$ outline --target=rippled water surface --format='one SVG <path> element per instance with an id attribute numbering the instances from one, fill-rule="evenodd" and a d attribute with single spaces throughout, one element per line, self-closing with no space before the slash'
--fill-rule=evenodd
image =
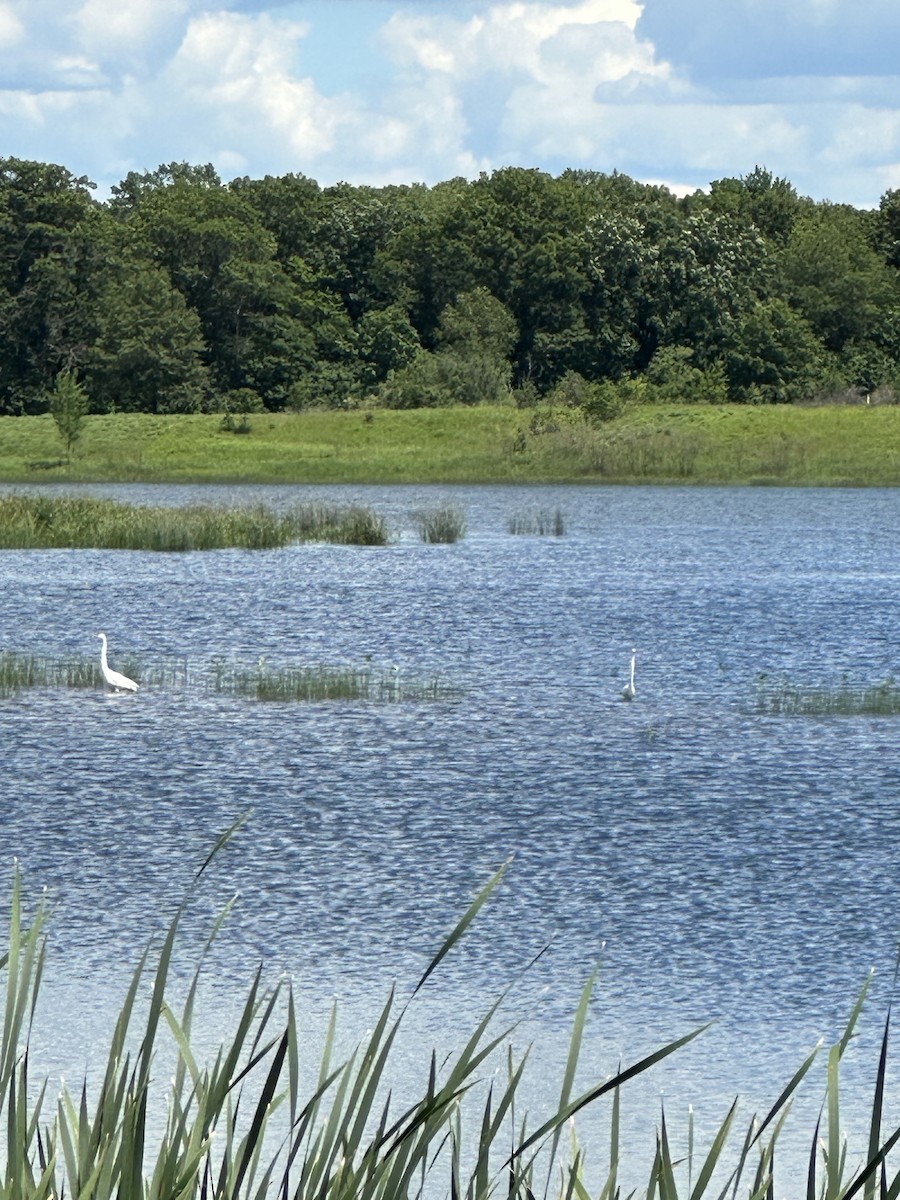
<path id="1" fill-rule="evenodd" d="M 263 553 L 4 552 L 0 557 L 0 651 L 95 655 L 97 629 L 107 630 L 112 663 L 228 662 L 399 667 L 401 680 L 439 677 L 459 688 L 452 699 L 415 703 L 272 704 L 163 686 L 120 697 L 80 692 L 32 692 L 0 703 L 3 767 L 0 794 L 4 857 L 21 859 L 28 889 L 48 888 L 56 907 L 45 1007 L 47 1062 L 76 1075 L 92 1063 L 112 1029 L 107 1019 L 146 940 L 161 927 L 220 831 L 250 807 L 252 820 L 213 865 L 187 925 L 195 941 L 233 891 L 242 896 L 209 964 L 214 1008 L 236 1003 L 256 963 L 294 976 L 315 1020 L 336 994 L 361 1033 L 395 978 L 407 989 L 490 872 L 514 854 L 506 884 L 424 998 L 416 1037 L 438 1039 L 470 1026 L 500 988 L 517 980 L 507 1008 L 535 1044 L 539 1078 L 559 1086 L 570 1018 L 592 966 L 602 965 L 584 1062 L 592 1080 L 714 1016 L 717 1025 L 637 1092 L 638 1125 L 663 1091 L 674 1125 L 692 1102 L 706 1134 L 738 1091 L 753 1105 L 770 1103 L 817 1038 L 836 1034 L 871 964 L 884 976 L 851 1071 L 866 1085 L 900 928 L 899 718 L 773 718 L 755 714 L 757 679 L 871 685 L 899 670 L 900 492 L 679 489 L 93 489 L 140 502 L 358 500 L 384 512 L 396 537 L 388 548 L 305 546 Z M 454 546 L 423 546 L 415 534 L 413 513 L 449 500 L 467 512 L 468 534 Z M 563 538 L 510 536 L 508 518 L 538 508 L 565 512 Z M 636 701 L 620 702 L 632 645 L 638 650 Z M 552 938 L 550 950 L 524 975 L 524 966 Z"/>

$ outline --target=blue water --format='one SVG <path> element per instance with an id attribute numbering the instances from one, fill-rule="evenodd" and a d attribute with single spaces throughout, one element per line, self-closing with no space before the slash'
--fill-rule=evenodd
<path id="1" fill-rule="evenodd" d="M 395 538 L 388 548 L 305 546 L 264 553 L 4 552 L 0 558 L 0 651 L 96 655 L 98 629 L 109 634 L 111 662 L 210 664 L 216 658 L 247 663 L 399 666 L 401 680 L 440 677 L 457 689 L 449 699 L 416 703 L 268 704 L 174 687 L 145 687 L 137 696 L 51 691 L 0 701 L 0 813 L 5 861 L 18 857 L 32 895 L 46 884 L 55 909 L 41 1048 L 50 1070 L 79 1075 L 98 1061 L 126 981 L 146 940 L 162 927 L 220 831 L 250 808 L 250 821 L 212 865 L 187 917 L 184 971 L 216 911 L 236 891 L 241 897 L 209 963 L 211 1007 L 219 1015 L 237 1004 L 258 960 L 271 980 L 290 973 L 315 1024 L 336 995 L 355 1036 L 365 1031 L 395 978 L 408 991 L 452 924 L 493 871 L 512 855 L 506 882 L 414 1013 L 409 1071 L 423 1066 L 422 1044 L 467 1030 L 504 985 L 516 981 L 505 1011 L 524 1020 L 517 1037 L 536 1046 L 535 1108 L 551 1103 L 561 1076 L 571 1016 L 592 967 L 602 968 L 583 1060 L 588 1083 L 713 1017 L 716 1026 L 636 1089 L 629 1116 L 646 1180 L 661 1092 L 670 1124 L 682 1129 L 689 1102 L 707 1139 L 738 1091 L 747 1114 L 772 1102 L 818 1037 L 835 1038 L 871 965 L 879 970 L 859 1047 L 849 1053 L 847 1111 L 861 1114 L 854 1146 L 863 1153 L 862 1117 L 900 929 L 899 718 L 769 718 L 755 713 L 758 680 L 869 685 L 899 671 L 900 493 L 884 491 L 570 488 L 214 489 L 90 488 L 139 502 L 357 500 L 384 512 Z M 415 534 L 414 512 L 449 500 L 467 513 L 467 537 L 453 546 L 423 546 Z M 821 1078 L 809 1087 L 780 1187 L 797 1184 L 821 1093 Z M 511 537 L 508 518 L 537 507 L 566 513 L 565 537 Z M 620 701 L 632 647 L 637 647 L 636 699 Z M 548 941 L 551 947 L 530 971 L 524 967 Z"/>

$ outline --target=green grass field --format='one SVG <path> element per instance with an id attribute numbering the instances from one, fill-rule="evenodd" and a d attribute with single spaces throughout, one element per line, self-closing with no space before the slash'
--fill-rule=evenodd
<path id="1" fill-rule="evenodd" d="M 50 416 L 0 418 L 0 481 L 9 483 L 77 481 L 359 483 L 579 482 L 892 486 L 900 483 L 900 408 L 854 406 L 821 408 L 665 405 L 636 407 L 605 425 L 591 425 L 574 412 L 506 407 L 258 414 L 251 417 L 249 434 L 223 432 L 220 417 L 123 414 L 89 417 L 71 463 L 65 463 L 60 440 Z"/>

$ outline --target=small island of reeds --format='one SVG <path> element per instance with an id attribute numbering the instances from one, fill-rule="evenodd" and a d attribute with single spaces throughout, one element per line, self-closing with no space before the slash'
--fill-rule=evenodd
<path id="1" fill-rule="evenodd" d="M 462 690 L 449 680 L 434 675 L 424 676 L 392 666 L 325 664 L 288 665 L 268 664 L 263 658 L 251 664 L 219 659 L 206 663 L 180 660 L 163 663 L 146 663 L 132 657 L 123 657 L 118 664 L 126 675 L 138 682 L 142 690 L 224 696 L 274 702 L 310 702 L 351 701 L 377 703 L 452 701 L 460 696 Z M 98 660 L 74 656 L 57 657 L 9 651 L 0 653 L 0 700 L 34 689 L 105 689 Z"/>
<path id="2" fill-rule="evenodd" d="M 297 542 L 318 541 L 351 545 L 385 545 L 389 539 L 384 518 L 369 509 L 357 506 L 342 507 L 312 503 L 296 506 L 282 514 L 262 505 L 229 508 L 209 505 L 168 506 L 145 506 L 88 496 L 14 493 L 0 498 L 0 549 L 95 548 L 179 552 L 234 548 L 252 550 L 273 549 Z"/>
<path id="3" fill-rule="evenodd" d="M 760 715 L 821 717 L 830 716 L 900 716 L 900 686 L 890 677 L 876 685 L 854 686 L 846 680 L 835 686 L 794 684 L 786 681 L 770 683 L 764 677 L 759 683 L 755 708 Z"/>
<path id="4" fill-rule="evenodd" d="M 554 510 L 542 509 L 535 509 L 512 514 L 507 521 L 507 529 L 510 534 L 516 536 L 548 536 L 563 537 L 566 531 L 566 523 L 565 516 L 560 508 Z"/>

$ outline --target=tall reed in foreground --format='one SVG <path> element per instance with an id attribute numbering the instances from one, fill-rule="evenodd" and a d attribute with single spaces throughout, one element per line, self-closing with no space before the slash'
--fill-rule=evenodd
<path id="1" fill-rule="evenodd" d="M 106 1069 L 97 1096 L 63 1087 L 52 1116 L 46 1112 L 46 1082 L 36 1092 L 28 1076 L 29 1046 L 43 969 L 47 907 L 42 901 L 29 921 L 23 913 L 19 872 L 14 875 L 6 969 L 6 1003 L 0 1047 L 0 1118 L 6 1139 L 3 1196 L 41 1200 L 69 1195 L 100 1200 L 174 1200 L 185 1197 L 287 1197 L 291 1200 L 389 1200 L 430 1194 L 434 1184 L 456 1196 L 484 1200 L 496 1193 L 500 1179 L 509 1200 L 532 1197 L 539 1154 L 551 1170 L 560 1146 L 559 1129 L 581 1109 L 667 1056 L 696 1035 L 690 1034 L 653 1053 L 585 1094 L 573 1095 L 572 1084 L 593 977 L 579 1007 L 557 1112 L 533 1131 L 512 1121 L 513 1104 L 526 1062 L 510 1063 L 509 1078 L 482 1103 L 477 1137 L 464 1140 L 461 1113 L 468 1096 L 512 1031 L 492 1029 L 502 997 L 490 1007 L 460 1051 L 440 1064 L 432 1052 L 424 1094 L 398 1113 L 391 1108 L 390 1054 L 408 1007 L 467 929 L 502 878 L 503 867 L 481 891 L 439 949 L 405 1004 L 390 993 L 372 1032 L 344 1062 L 334 1059 L 336 1015 L 333 1011 L 312 1092 L 301 1095 L 299 1034 L 295 1003 L 289 984 L 266 992 L 257 971 L 237 1023 L 210 1066 L 199 1063 L 191 1046 L 200 967 L 177 1011 L 169 999 L 169 974 L 183 907 L 175 914 L 158 950 L 140 958 L 112 1036 Z M 165 1050 L 164 1031 L 170 1035 L 176 1061 L 168 1086 L 159 1082 L 152 1065 Z M 158 1089 L 165 1092 L 167 1118 L 161 1131 L 149 1119 Z M 575 1164 L 562 1166 L 565 1195 L 578 1184 Z M 150 985 L 150 1000 L 142 1017 L 137 1000 Z M 222 837 L 200 872 L 236 829 L 238 822 Z"/>
<path id="2" fill-rule="evenodd" d="M 559 1200 L 611 1200 L 622 1195 L 621 1110 L 628 1083 L 698 1036 L 698 1029 L 648 1054 L 583 1092 L 574 1086 L 597 973 L 587 980 L 578 1005 L 554 1110 L 536 1129 L 518 1114 L 516 1101 L 528 1060 L 507 1047 L 505 1079 L 494 1070 L 513 1030 L 494 1026 L 504 994 L 484 1014 L 463 1046 L 445 1059 L 426 1055 L 424 1092 L 398 1112 L 392 1102 L 392 1055 L 406 1012 L 475 919 L 504 876 L 504 866 L 484 886 L 446 938 L 404 1003 L 391 991 L 372 1030 L 346 1059 L 335 1058 L 336 1012 L 332 1012 L 314 1082 L 308 1090 L 301 1080 L 301 1043 L 294 995 L 286 983 L 266 991 L 257 970 L 234 1028 L 228 1033 L 212 1063 L 200 1062 L 191 1044 L 203 958 L 178 1006 L 171 1000 L 169 976 L 184 904 L 177 911 L 157 949 L 142 954 L 111 1037 L 106 1069 L 95 1094 L 63 1087 L 55 1105 L 29 1075 L 29 1052 L 44 969 L 48 909 L 45 899 L 26 917 L 18 868 L 14 871 L 6 953 L 0 959 L 5 998 L 0 1044 L 0 1194 L 10 1200 L 49 1200 L 66 1196 L 100 1200 L 400 1200 L 445 1195 L 462 1200 L 533 1200 L 539 1194 Z M 737 1100 L 730 1106 L 706 1153 L 696 1154 L 690 1117 L 684 1154 L 663 1112 L 638 1195 L 654 1200 L 774 1197 L 775 1151 L 794 1096 L 820 1054 L 814 1048 L 761 1120 L 753 1117 L 745 1134 L 736 1129 Z M 890 1013 L 885 1023 L 862 1165 L 855 1169 L 840 1117 L 840 1067 L 867 998 L 867 979 L 840 1038 L 828 1051 L 824 1098 L 803 1179 L 794 1179 L 790 1194 L 825 1200 L 873 1199 L 900 1195 L 900 1175 L 888 1170 L 888 1157 L 900 1138 L 900 1129 L 882 1135 Z M 572 1118 L 602 1099 L 610 1100 L 608 1164 L 592 1191 Z M 197 878 L 241 826 L 241 819 L 219 838 Z M 174 1054 L 174 1070 L 163 1073 L 153 1065 Z M 160 1099 L 165 1100 L 165 1122 L 152 1121 Z"/>

